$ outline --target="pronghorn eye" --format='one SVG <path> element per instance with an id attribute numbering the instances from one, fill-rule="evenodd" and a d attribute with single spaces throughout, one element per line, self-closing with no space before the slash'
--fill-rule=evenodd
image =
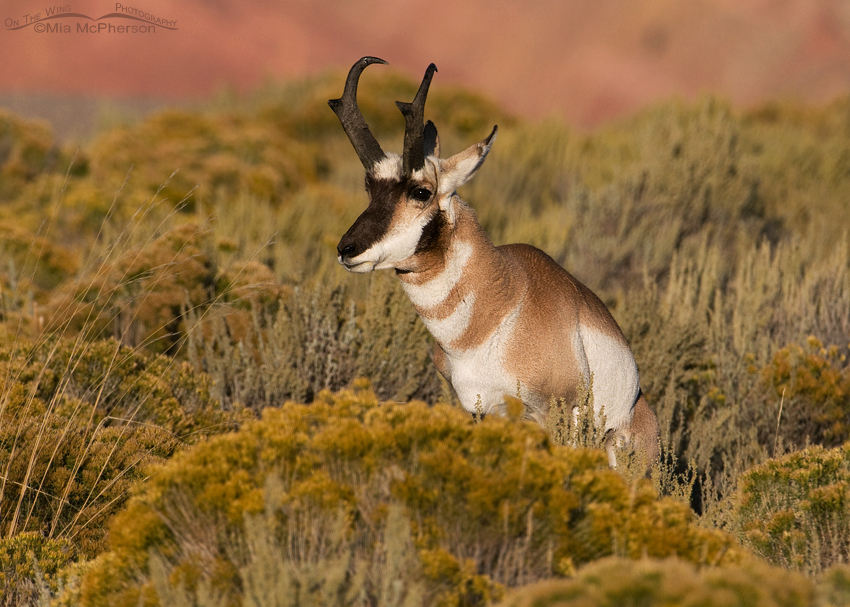
<path id="1" fill-rule="evenodd" d="M 432 195 L 431 191 L 425 188 L 414 188 L 411 192 L 410 196 L 417 201 L 424 202 L 430 199 Z"/>

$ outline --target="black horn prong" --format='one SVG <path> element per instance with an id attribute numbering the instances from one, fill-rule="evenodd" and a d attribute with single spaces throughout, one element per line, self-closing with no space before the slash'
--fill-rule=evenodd
<path id="1" fill-rule="evenodd" d="M 365 168 L 369 170 L 378 162 L 386 157 L 378 142 L 372 134 L 361 113 L 357 104 L 356 97 L 359 78 L 363 70 L 369 65 L 374 63 L 387 64 L 387 62 L 377 57 L 366 56 L 357 61 L 349 71 L 346 81 L 343 96 L 338 99 L 329 99 L 328 104 L 338 117 L 357 154 Z"/>
<path id="2" fill-rule="evenodd" d="M 414 99 L 411 103 L 397 101 L 396 104 L 402 112 L 405 118 L 406 124 L 404 139 L 403 164 L 404 174 L 408 175 L 424 166 L 424 108 L 430 84 L 434 73 L 438 70 L 433 62 L 428 67 Z"/>

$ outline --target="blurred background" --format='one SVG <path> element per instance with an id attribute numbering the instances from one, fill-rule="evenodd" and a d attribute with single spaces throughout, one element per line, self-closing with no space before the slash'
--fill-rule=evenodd
<path id="1" fill-rule="evenodd" d="M 679 96 L 690 101 L 707 90 L 741 107 L 779 98 L 822 103 L 850 90 L 850 4 L 844 0 L 569 0 L 545 0 L 529 3 L 483 0 L 401 0 L 390 3 L 373 0 L 285 0 L 184 0 L 135 0 L 124 6 L 176 23 L 176 30 L 159 28 L 155 34 L 78 34 L 75 29 L 81 18 L 54 19 L 44 22 L 70 24 L 72 33 L 36 32 L 33 25 L 10 30 L 38 12 L 42 19 L 58 9 L 97 18 L 116 11 L 116 4 L 105 0 L 80 0 L 52 7 L 34 0 L 6 0 L 0 9 L 5 31 L 0 40 L 0 106 L 21 114 L 49 119 L 60 138 L 90 133 L 99 112 L 143 113 L 162 106 L 205 99 L 222 91 L 251 92 L 267 82 L 303 77 L 332 68 L 345 69 L 363 54 L 377 55 L 411 78 L 419 78 L 429 62 L 437 63 L 440 81 L 478 90 L 520 117 L 535 119 L 554 115 L 585 129 L 630 113 L 656 100 Z M 111 24 L 131 24 L 139 22 L 112 18 Z"/>

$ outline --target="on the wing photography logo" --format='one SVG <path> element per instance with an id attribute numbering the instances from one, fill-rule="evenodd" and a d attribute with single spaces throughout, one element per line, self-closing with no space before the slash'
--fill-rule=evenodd
<path id="1" fill-rule="evenodd" d="M 71 5 L 55 6 L 15 18 L 7 17 L 5 21 L 6 30 L 29 30 L 41 34 L 155 34 L 159 30 L 177 30 L 177 19 L 167 19 L 138 8 L 117 3 L 113 12 L 96 17 L 74 12 Z"/>

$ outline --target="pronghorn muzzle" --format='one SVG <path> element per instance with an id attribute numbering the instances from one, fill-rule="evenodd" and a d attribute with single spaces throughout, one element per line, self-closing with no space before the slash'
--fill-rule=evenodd
<path id="1" fill-rule="evenodd" d="M 340 241 L 337 248 L 338 254 L 338 261 L 350 270 L 358 265 L 354 260 L 359 256 L 385 237 L 390 228 L 392 220 L 394 206 L 403 194 L 404 188 L 404 183 L 382 180 L 376 180 L 368 173 L 366 179 L 366 186 L 370 196 L 370 203 L 366 210 L 359 216 Z"/>
<path id="2" fill-rule="evenodd" d="M 387 227 L 392 214 L 382 212 L 371 205 L 359 217 L 339 242 L 337 249 L 339 262 L 351 271 L 359 263 L 352 261 L 367 250 L 386 233 Z"/>

